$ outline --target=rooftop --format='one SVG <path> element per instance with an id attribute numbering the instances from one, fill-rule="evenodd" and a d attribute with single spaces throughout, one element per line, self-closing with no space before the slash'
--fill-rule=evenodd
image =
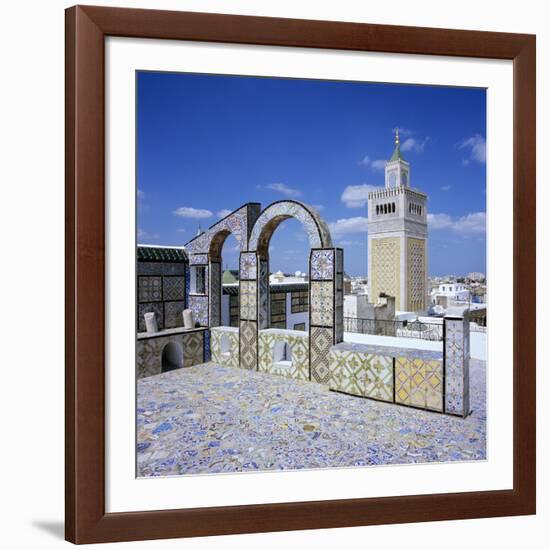
<path id="1" fill-rule="evenodd" d="M 351 396 L 327 390 L 318 384 L 209 363 L 181 369 L 138 380 L 137 427 L 137 460 L 139 477 L 267 470 L 284 470 L 377 465 L 482 460 L 486 459 L 485 362 L 473 360 L 471 364 L 471 398 L 472 414 L 464 419 Z"/>
<path id="2" fill-rule="evenodd" d="M 137 261 L 160 262 L 185 262 L 187 259 L 187 255 L 183 247 L 174 247 L 155 245 L 149 245 L 137 244 Z"/>

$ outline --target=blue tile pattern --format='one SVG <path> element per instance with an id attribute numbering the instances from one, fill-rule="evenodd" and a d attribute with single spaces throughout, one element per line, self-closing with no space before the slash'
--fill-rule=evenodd
<path id="1" fill-rule="evenodd" d="M 137 427 L 137 451 L 138 477 L 268 470 L 286 470 L 416 463 L 486 460 L 486 409 L 485 362 L 471 360 L 471 396 L 472 414 L 465 419 L 326 391 L 322 386 L 258 372 L 219 366 L 212 363 L 186 368 L 138 380 Z"/>

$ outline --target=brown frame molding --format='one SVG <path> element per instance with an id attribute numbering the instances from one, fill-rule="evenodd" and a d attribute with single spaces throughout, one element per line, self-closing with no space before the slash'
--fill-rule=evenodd
<path id="1" fill-rule="evenodd" d="M 166 11 L 78 6 L 66 10 L 66 539 L 75 543 L 86 543 L 321 528 L 535 514 L 536 497 L 535 315 L 536 311 L 535 170 L 535 82 L 536 38 L 532 35 L 470 31 Z M 104 335 L 105 262 L 104 253 L 105 226 L 104 207 L 104 37 L 119 36 L 366 51 L 440 55 L 514 60 L 514 302 L 514 486 L 513 490 L 324 501 L 105 514 Z"/>

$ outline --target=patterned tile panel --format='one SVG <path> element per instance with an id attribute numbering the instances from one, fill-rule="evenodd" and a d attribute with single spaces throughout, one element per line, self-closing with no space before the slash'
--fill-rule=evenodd
<path id="1" fill-rule="evenodd" d="M 189 256 L 189 259 L 190 265 L 207 265 L 208 263 L 208 254 L 204 253 L 206 254 L 193 254 Z"/>
<path id="2" fill-rule="evenodd" d="M 210 292 L 209 290 L 210 298 L 210 314 L 209 318 L 210 326 L 219 326 L 221 323 L 221 293 L 222 285 L 221 278 L 222 277 L 221 270 L 221 263 L 217 262 L 211 262 L 210 267 Z"/>
<path id="3" fill-rule="evenodd" d="M 424 309 L 426 305 L 425 303 L 427 294 L 426 283 L 426 243 L 425 239 L 407 238 L 408 248 L 408 302 L 407 307 L 408 311 L 419 311 Z"/>
<path id="4" fill-rule="evenodd" d="M 311 293 L 311 302 L 310 306 L 311 324 L 314 325 L 333 326 L 334 306 L 334 286 L 332 281 L 321 282 L 315 281 L 310 281 Z"/>
<path id="5" fill-rule="evenodd" d="M 383 292 L 396 298 L 396 308 L 400 308 L 400 241 L 399 237 L 388 237 L 384 238 L 372 238 L 371 245 L 372 250 L 370 256 L 372 279 L 369 283 L 372 294 L 371 300 L 376 301 L 377 297 Z"/>
<path id="6" fill-rule="evenodd" d="M 330 375 L 330 349 L 333 344 L 333 328 L 315 327 L 310 327 L 310 360 L 311 376 L 313 381 L 325 384 L 329 383 Z"/>
<path id="7" fill-rule="evenodd" d="M 182 337 L 183 345 L 183 359 L 184 367 L 188 367 L 203 363 L 204 361 L 204 350 L 203 339 L 205 332 L 202 331 L 198 332 L 183 333 Z"/>
<path id="8" fill-rule="evenodd" d="M 259 324 L 259 329 L 266 329 L 269 325 L 270 314 L 269 311 L 270 302 L 268 262 L 265 260 L 260 260 L 259 281 L 259 302 L 258 306 Z"/>
<path id="9" fill-rule="evenodd" d="M 338 391 L 389 402 L 393 402 L 393 358 L 388 356 L 379 356 L 350 351 L 338 351 L 333 348 L 330 353 L 330 388 Z"/>
<path id="10" fill-rule="evenodd" d="M 366 355 L 364 364 L 366 373 L 365 380 L 365 397 L 368 397 L 389 402 L 393 402 L 393 357 L 388 356 Z"/>
<path id="11" fill-rule="evenodd" d="M 138 332 L 145 332 L 146 328 L 144 314 L 150 312 L 154 312 L 156 315 L 156 319 L 159 330 L 162 330 L 164 327 L 164 321 L 163 306 L 162 302 L 153 302 L 151 303 L 142 303 L 138 304 Z"/>
<path id="12" fill-rule="evenodd" d="M 192 332 L 182 332 L 165 336 L 147 338 L 139 338 L 137 341 L 136 354 L 136 367 L 138 379 L 159 374 L 164 371 L 173 369 L 173 364 L 168 367 L 162 363 L 166 358 L 164 351 L 169 344 L 175 344 L 179 349 L 182 355 L 182 367 L 188 367 L 204 363 L 203 350 L 203 339 L 207 331 L 194 331 Z"/>
<path id="13" fill-rule="evenodd" d="M 213 240 L 217 238 L 221 234 L 228 232 L 232 234 L 238 242 L 239 246 L 242 251 L 247 249 L 247 239 L 250 229 L 249 225 L 256 219 L 259 206 L 256 204 L 248 204 L 243 206 L 218 222 L 200 235 L 194 238 L 185 245 L 185 249 L 190 256 L 191 263 L 193 263 L 193 256 L 208 253 Z"/>
<path id="14" fill-rule="evenodd" d="M 442 362 L 433 360 L 424 360 L 419 358 L 413 359 L 406 357 L 396 357 L 395 385 L 396 383 L 395 391 L 396 403 L 400 403 L 425 409 L 443 411 L 443 385 Z"/>
<path id="15" fill-rule="evenodd" d="M 240 280 L 256 280 L 257 276 L 257 257 L 256 253 L 252 252 L 252 253 L 247 252 L 245 253 L 241 253 L 240 258 Z"/>
<path id="16" fill-rule="evenodd" d="M 158 276 L 140 276 L 138 279 L 139 293 L 138 291 L 139 302 L 147 302 L 162 301 L 162 277 Z"/>
<path id="17" fill-rule="evenodd" d="M 165 276 L 163 279 L 163 300 L 167 301 L 184 300 L 185 296 L 185 277 L 181 276 Z"/>
<path id="18" fill-rule="evenodd" d="M 240 281 L 240 315 L 241 319 L 253 320 L 257 320 L 257 290 L 256 281 Z"/>
<path id="19" fill-rule="evenodd" d="M 209 362 L 211 359 L 211 334 L 210 330 L 206 330 L 204 333 L 204 362 Z"/>
<path id="20" fill-rule="evenodd" d="M 212 360 L 216 363 L 237 368 L 239 367 L 239 330 L 235 327 L 215 327 L 211 329 L 211 338 Z"/>
<path id="21" fill-rule="evenodd" d="M 466 416 L 469 412 L 469 322 L 461 319 L 445 319 L 445 371 L 446 375 L 445 382 L 445 412 L 456 415 Z"/>
<path id="22" fill-rule="evenodd" d="M 310 280 L 331 280 L 334 278 L 335 268 L 335 249 L 327 249 L 325 250 L 313 250 L 311 253 L 310 276 Z"/>
<path id="23" fill-rule="evenodd" d="M 199 322 L 198 323 L 202 326 L 208 326 L 208 296 L 201 296 L 189 295 L 189 309 L 192 310 L 195 323 Z"/>
<path id="24" fill-rule="evenodd" d="M 252 321 L 247 321 L 241 320 L 240 325 L 240 367 L 249 370 L 256 370 L 258 361 L 258 331 L 256 322 Z"/>
<path id="25" fill-rule="evenodd" d="M 294 331 L 285 331 L 277 332 L 273 330 L 261 331 L 259 337 L 259 370 L 271 374 L 302 380 L 309 380 L 309 350 L 308 341 L 309 339 L 307 334 L 299 335 L 294 334 Z M 291 355 L 291 366 L 285 366 L 279 365 L 274 361 L 273 352 L 276 342 L 288 344 Z"/>
<path id="26" fill-rule="evenodd" d="M 183 318 L 182 314 L 185 307 L 185 301 L 175 301 L 171 302 L 164 302 L 164 328 L 172 328 L 179 327 L 183 326 Z"/>

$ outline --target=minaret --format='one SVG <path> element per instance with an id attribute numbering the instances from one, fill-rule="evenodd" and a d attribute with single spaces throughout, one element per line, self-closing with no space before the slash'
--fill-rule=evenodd
<path id="1" fill-rule="evenodd" d="M 368 204 L 368 237 L 369 251 L 368 272 L 369 302 L 376 302 L 381 293 L 396 297 L 396 310 L 422 312 L 427 308 L 427 194 L 410 187 L 410 166 L 401 153 L 398 130 L 395 137 L 395 148 L 385 168 L 385 188 L 369 193 Z"/>

